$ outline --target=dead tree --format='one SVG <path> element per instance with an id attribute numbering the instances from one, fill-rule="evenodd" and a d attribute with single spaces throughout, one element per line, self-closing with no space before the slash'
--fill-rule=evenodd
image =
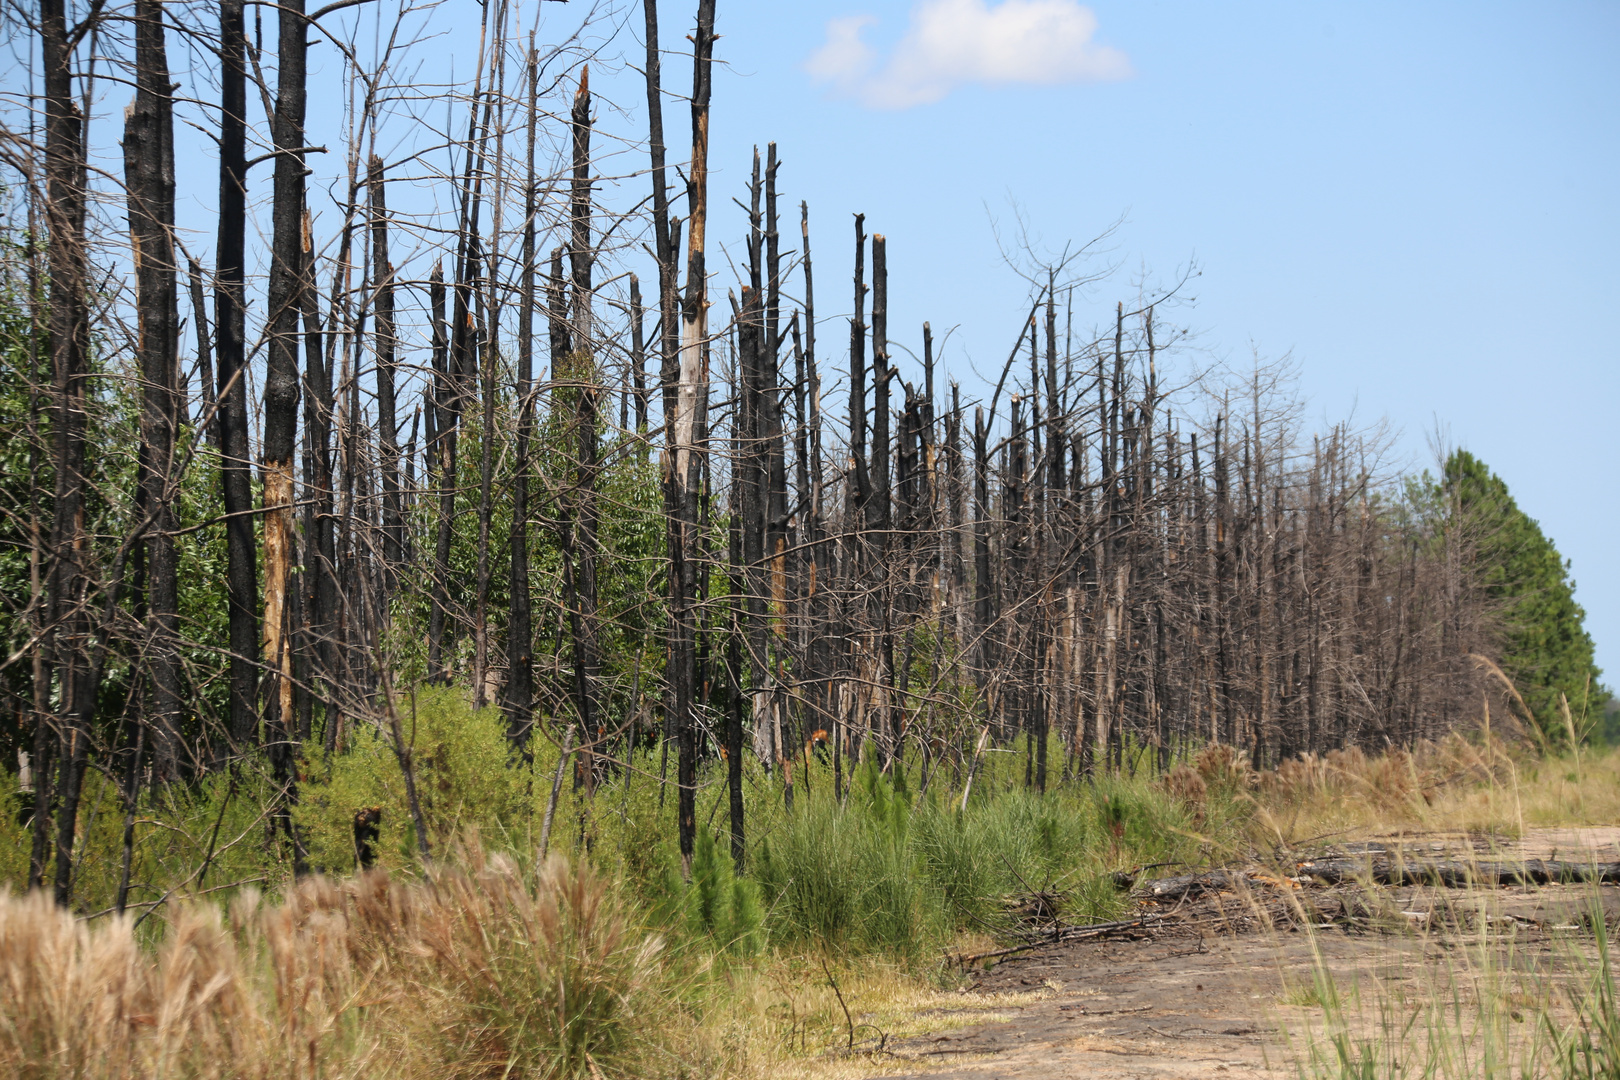
<path id="1" fill-rule="evenodd" d="M 136 285 L 137 347 L 141 377 L 141 497 L 151 521 L 145 538 L 147 606 L 146 652 L 151 699 L 144 722 L 150 725 L 154 779 L 160 783 L 175 780 L 179 775 L 181 696 L 179 617 L 172 483 L 179 426 L 179 320 L 174 235 L 175 189 L 172 106 L 161 0 L 138 0 L 135 10 L 136 96 L 126 118 L 123 146 L 126 195 Z"/>

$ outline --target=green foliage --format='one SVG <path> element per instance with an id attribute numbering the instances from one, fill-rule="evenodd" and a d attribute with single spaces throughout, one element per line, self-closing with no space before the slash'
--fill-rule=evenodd
<path id="1" fill-rule="evenodd" d="M 817 797 L 801 800 L 761 846 L 753 868 L 770 914 L 771 935 L 786 942 L 808 942 L 912 956 L 941 938 L 948 928 L 942 897 L 925 887 L 918 870 L 918 852 L 908 843 L 910 812 L 907 802 L 869 760 L 858 770 L 847 807 L 838 805 L 824 787 Z"/>
<path id="2" fill-rule="evenodd" d="M 959 931 L 1006 928 L 1006 897 L 1041 890 L 1065 894 L 1064 917 L 1078 921 L 1116 916 L 1125 903 L 1111 883 L 1111 872 L 1135 865 L 1195 857 L 1198 847 L 1184 808 L 1145 778 L 1109 777 L 1040 795 L 1022 788 L 1023 755 L 1010 753 L 1000 766 L 986 764 L 975 783 L 976 794 L 963 812 L 958 796 L 910 798 L 911 773 L 905 768 L 882 774 L 870 758 L 856 768 L 846 805 L 836 805 L 823 782 L 814 798 L 800 800 L 793 812 L 773 821 L 768 838 L 761 842 L 752 868 L 766 901 L 768 930 L 774 940 L 880 952 L 911 960 L 931 954 Z"/>
<path id="3" fill-rule="evenodd" d="M 262 808 L 272 803 L 273 781 L 250 764 L 236 775 L 214 774 L 193 785 L 176 784 L 142 792 L 136 807 L 129 901 L 131 909 L 140 913 L 169 897 L 203 889 L 228 891 L 244 885 L 277 889 L 291 879 L 291 859 Z M 74 884 L 76 908 L 82 912 L 101 912 L 113 906 L 120 877 L 125 806 L 120 785 L 100 771 L 85 773 Z M 16 776 L 0 771 L 0 883 L 21 892 L 26 881 L 32 836 L 20 821 Z"/>
<path id="4" fill-rule="evenodd" d="M 1599 687 L 1592 640 L 1584 625 L 1585 612 L 1575 600 L 1570 567 L 1538 525 L 1517 506 L 1505 483 L 1469 452 L 1458 449 L 1445 463 L 1441 485 L 1453 508 L 1455 523 L 1476 546 L 1476 561 L 1488 593 L 1501 604 L 1502 667 L 1514 679 L 1543 732 L 1555 741 L 1562 736 L 1561 694 L 1578 717 L 1593 715 L 1608 695 Z"/>
<path id="5" fill-rule="evenodd" d="M 529 771 L 511 766 L 503 716 L 496 708 L 472 709 L 463 690 L 434 686 L 421 688 L 397 703 L 402 731 L 412 758 L 418 796 L 432 847 L 442 849 L 468 831 L 497 837 L 518 821 L 527 800 Z M 327 757 L 316 744 L 304 747 L 308 769 L 295 816 L 314 866 L 332 872 L 349 872 L 355 868 L 354 815 L 364 808 L 380 807 L 379 866 L 414 866 L 418 850 L 401 768 L 390 731 L 369 725 L 351 733 L 346 751 Z"/>
<path id="6" fill-rule="evenodd" d="M 690 884 L 682 882 L 671 861 L 666 882 L 665 922 L 683 922 L 691 937 L 710 942 L 718 950 L 740 957 L 753 956 L 760 950 L 763 936 L 763 916 L 756 883 L 736 876 L 730 856 L 724 852 L 710 830 L 701 830 L 695 840 Z"/>

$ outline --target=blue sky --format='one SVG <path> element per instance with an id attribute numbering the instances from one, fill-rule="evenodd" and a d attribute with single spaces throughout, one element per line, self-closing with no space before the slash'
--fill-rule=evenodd
<path id="1" fill-rule="evenodd" d="M 1610 326 L 1620 286 L 1620 6 L 1609 4 L 1347 4 L 1045 3 L 1063 40 L 1077 61 L 1036 57 L 1023 71 L 981 54 L 1002 47 L 985 0 L 860 0 L 831 4 L 729 4 L 721 0 L 713 130 L 716 193 L 741 193 L 752 143 L 779 142 L 785 196 L 811 202 L 819 305 L 846 304 L 851 212 L 889 238 L 892 334 L 916 348 L 921 320 L 958 328 L 946 357 L 955 369 L 1000 363 L 1023 312 L 1025 287 L 1000 261 L 992 219 L 1008 234 L 1016 208 L 1047 248 L 1086 241 L 1123 218 L 1108 247 L 1120 271 L 1090 294 L 1086 319 L 1099 319 L 1141 279 L 1164 284 L 1193 259 L 1201 270 L 1176 318 L 1195 332 L 1201 360 L 1293 356 L 1314 418 L 1388 419 L 1401 433 L 1397 451 L 1419 468 L 1431 461 L 1427 436 L 1437 425 L 1499 473 L 1569 559 L 1609 683 L 1620 683 L 1620 488 L 1612 445 L 1620 382 L 1620 343 Z M 848 76 L 850 19 L 857 17 L 868 61 L 865 77 L 829 78 L 828 40 Z M 911 32 L 933 18 L 976 20 L 958 41 Z M 691 16 L 665 5 L 666 45 Z M 740 221 L 721 220 L 713 235 L 740 236 Z"/>

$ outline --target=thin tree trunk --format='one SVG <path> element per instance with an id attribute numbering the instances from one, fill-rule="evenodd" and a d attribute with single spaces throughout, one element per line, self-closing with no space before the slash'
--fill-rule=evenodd
<path id="1" fill-rule="evenodd" d="M 508 671 L 504 695 L 509 739 L 525 761 L 532 761 L 530 742 L 533 720 L 533 649 L 532 600 L 528 561 L 529 473 L 529 448 L 534 418 L 533 355 L 533 313 L 535 302 L 537 186 L 535 176 L 535 146 L 538 109 L 538 59 L 531 36 L 528 58 L 528 116 L 521 296 L 518 330 L 517 423 L 510 536 L 510 611 L 508 621 L 507 655 Z"/>
<path id="2" fill-rule="evenodd" d="M 142 395 L 140 430 L 142 445 L 141 491 L 152 521 L 145 539 L 147 586 L 146 664 L 151 687 L 150 710 L 142 722 L 151 724 L 154 780 L 164 784 L 179 777 L 180 696 L 178 585 L 170 485 L 179 423 L 176 378 L 178 370 L 179 324 L 174 236 L 175 187 L 172 112 L 161 0 L 137 0 L 135 13 L 137 95 L 126 117 L 123 146 L 129 223 L 136 283 L 137 343 Z"/>
<path id="3" fill-rule="evenodd" d="M 322 334 L 315 284 L 312 245 L 306 235 L 302 247 L 305 283 L 300 302 L 304 327 L 304 462 L 305 492 L 301 610 L 293 614 L 301 624 L 298 635 L 303 671 L 297 691 L 300 737 L 306 737 L 312 722 L 312 690 L 317 687 L 326 697 L 324 747 L 329 753 L 337 748 L 341 718 L 336 702 L 343 684 L 341 659 L 347 656 L 341 639 L 345 613 L 340 596 L 353 591 L 340 588 L 332 440 L 336 409 L 333 374 L 337 333 Z M 342 288 L 342 269 L 348 254 L 346 242 L 334 278 L 330 309 L 335 327 Z M 353 450 L 347 424 L 343 424 L 342 441 L 346 455 Z M 306 213 L 304 231 L 309 227 Z"/>
<path id="4" fill-rule="evenodd" d="M 279 12 L 278 88 L 273 128 L 276 150 L 273 196 L 273 234 L 267 308 L 269 331 L 263 402 L 264 412 L 263 442 L 260 450 L 264 515 L 264 655 L 272 673 L 267 690 L 267 730 L 274 773 L 285 794 L 284 807 L 297 801 L 290 725 L 293 718 L 292 626 L 288 625 L 288 591 L 293 565 L 293 464 L 299 393 L 297 328 L 304 291 L 313 287 L 305 273 L 302 230 L 303 219 L 307 25 L 303 0 L 286 0 Z M 303 852 L 284 808 L 281 820 L 293 840 L 296 864 L 302 870 Z"/>
<path id="5" fill-rule="evenodd" d="M 399 451 L 396 412 L 396 345 L 394 271 L 390 260 L 388 231 L 389 223 L 383 161 L 373 154 L 368 161 L 371 218 L 373 275 L 375 282 L 375 369 L 380 460 L 383 495 L 383 556 L 391 593 L 393 579 L 403 562 L 404 528 L 399 472 Z"/>
<path id="6" fill-rule="evenodd" d="M 82 138 L 83 117 L 72 95 L 72 51 L 63 0 L 41 0 L 40 28 L 46 123 L 45 161 L 50 285 L 50 336 L 53 359 L 56 501 L 50 546 L 54 556 L 49 577 L 47 626 L 52 628 L 43 644 L 55 660 L 59 674 L 60 714 L 67 720 L 60 735 L 55 880 L 55 902 L 66 907 L 71 898 L 78 806 L 96 706 L 89 689 L 88 542 L 85 518 L 86 480 L 86 401 L 89 377 L 89 331 L 85 292 L 85 210 L 86 168 Z"/>
<path id="7" fill-rule="evenodd" d="M 647 432 L 649 405 L 649 392 L 646 385 L 644 325 L 645 315 L 638 277 L 632 273 L 629 278 L 630 313 L 632 342 L 631 357 L 632 392 L 635 406 L 635 432 L 644 438 Z"/>
<path id="8" fill-rule="evenodd" d="M 786 631 L 787 578 L 786 551 L 788 540 L 789 518 L 785 444 L 780 393 L 780 305 L 781 277 L 776 178 L 779 165 L 775 142 L 768 144 L 765 180 L 765 300 L 762 362 L 758 370 L 761 377 L 757 429 L 763 444 L 764 516 L 764 552 L 769 562 L 772 639 L 778 642 L 779 651 L 769 677 L 771 689 L 770 714 L 779 762 L 787 759 L 781 728 L 785 711 L 778 678 L 784 659 L 780 651 Z"/>
<path id="9" fill-rule="evenodd" d="M 596 487 L 598 460 L 599 387 L 595 368 L 594 329 L 592 323 L 592 267 L 590 145 L 592 127 L 588 68 L 584 69 L 572 108 L 573 166 L 570 215 L 571 229 L 569 257 L 572 283 L 573 351 L 568 360 L 570 382 L 574 382 L 576 454 L 573 500 L 573 603 L 571 607 L 576 687 L 583 736 L 582 747 L 588 785 L 591 780 L 600 731 L 598 688 L 600 664 L 597 619 L 598 513 Z"/>
<path id="10" fill-rule="evenodd" d="M 217 419 L 206 419 L 214 415 L 215 387 L 213 376 L 212 349 L 201 265 L 194 259 L 188 259 L 188 280 L 195 330 L 200 398 L 199 420 L 207 420 L 206 434 L 209 444 L 217 451 L 219 447 Z M 187 407 L 183 400 L 181 419 L 183 423 L 187 421 Z M 182 393 L 188 388 L 182 383 Z"/>
<path id="11" fill-rule="evenodd" d="M 432 360 L 435 386 L 431 433 L 427 445 L 438 492 L 435 520 L 435 545 L 430 587 L 430 610 L 428 636 L 428 667 L 430 678 L 442 682 L 448 681 L 445 641 L 449 602 L 449 564 L 457 474 L 457 438 L 462 402 L 459 377 L 450 353 L 448 327 L 446 323 L 446 288 L 441 265 L 435 265 L 430 277 L 430 306 L 432 322 Z"/>
<path id="12" fill-rule="evenodd" d="M 649 154 L 652 178 L 653 221 L 659 279 L 659 331 L 660 381 L 665 450 L 661 469 L 668 561 L 666 580 L 669 622 L 661 749 L 659 805 L 663 805 L 670 741 L 680 740 L 691 708 L 692 672 L 690 621 L 685 593 L 683 506 L 683 481 L 677 472 L 679 453 L 676 420 L 680 410 L 680 383 L 681 361 L 677 315 L 679 308 L 676 258 L 678 225 L 670 220 L 662 108 L 661 71 L 656 0 L 643 0 L 645 50 L 645 78 L 649 123 Z"/>
<path id="13" fill-rule="evenodd" d="M 259 653 L 257 549 L 255 545 L 248 426 L 247 370 L 245 352 L 246 44 L 243 0 L 221 0 L 220 17 L 222 79 L 219 187 L 220 206 L 216 257 L 215 322 L 219 409 L 217 419 L 220 440 L 222 498 L 226 515 L 227 601 L 229 652 L 229 735 L 238 754 L 256 741 L 258 718 L 256 706 Z"/>
<path id="14" fill-rule="evenodd" d="M 140 771 L 148 724 L 140 722 L 137 726 L 136 743 L 132 749 L 124 780 L 124 812 L 119 880 L 114 903 L 115 911 L 121 915 L 126 909 L 131 877 L 135 832 L 136 813 L 140 788 Z"/>
<path id="15" fill-rule="evenodd" d="M 672 664 L 681 683 L 690 677 L 684 672 L 695 657 L 691 603 L 697 592 L 698 501 L 706 439 L 708 356 L 706 253 L 709 127 L 715 9 L 715 0 L 699 0 L 693 46 L 693 91 L 691 97 L 692 154 L 688 169 L 687 285 L 681 308 L 679 369 L 673 430 L 673 478 L 677 505 L 676 536 L 670 572 L 681 580 L 672 600 Z M 678 840 L 684 868 L 689 872 L 695 838 L 696 736 L 691 697 L 677 692 L 678 786 Z"/>

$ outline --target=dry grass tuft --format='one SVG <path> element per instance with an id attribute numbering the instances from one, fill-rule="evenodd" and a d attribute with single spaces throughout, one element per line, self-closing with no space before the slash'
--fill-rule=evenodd
<path id="1" fill-rule="evenodd" d="M 1195 827 L 1204 824 L 1204 808 L 1208 797 L 1209 785 L 1197 769 L 1182 763 L 1166 773 L 1160 782 L 1166 793 L 1181 804 L 1188 812 Z"/>
<path id="2" fill-rule="evenodd" d="M 653 1076 L 676 1071 L 671 980 L 661 966 L 661 941 L 639 929 L 626 908 L 591 869 L 554 858 L 528 878 L 509 859 L 473 852 L 457 867 L 436 870 L 423 882 L 404 882 L 379 872 L 344 881 L 306 878 L 280 904 L 265 906 L 252 894 L 237 897 L 225 926 L 217 909 L 200 903 L 179 907 L 156 954 L 143 953 L 126 918 L 89 925 L 54 907 L 45 896 L 0 894 L 0 1074 L 25 1078 L 302 1077 L 578 1077 Z"/>
<path id="3" fill-rule="evenodd" d="M 1516 836 L 1524 825 L 1521 789 L 1523 757 L 1496 739 L 1470 740 L 1454 734 L 1437 743 L 1425 742 L 1410 750 L 1397 749 L 1373 757 L 1354 747 L 1292 759 L 1254 779 L 1260 822 L 1269 834 L 1291 840 L 1364 829 L 1445 829 Z"/>
<path id="4" fill-rule="evenodd" d="M 1254 775 L 1242 757 L 1232 746 L 1224 744 L 1209 744 L 1194 758 L 1193 767 L 1209 789 L 1230 792 L 1242 791 L 1250 786 Z"/>

